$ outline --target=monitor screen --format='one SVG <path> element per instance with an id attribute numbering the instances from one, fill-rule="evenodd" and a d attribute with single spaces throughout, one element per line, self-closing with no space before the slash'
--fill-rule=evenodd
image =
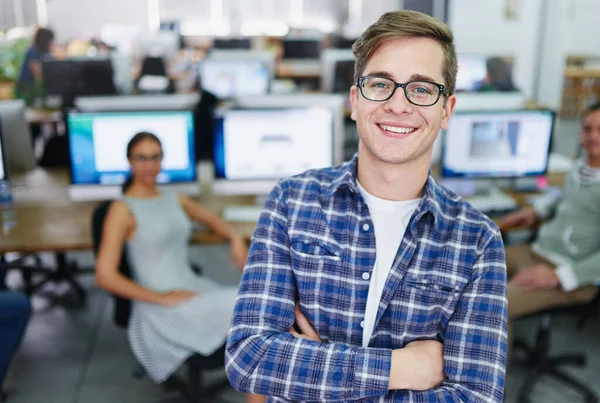
<path id="1" fill-rule="evenodd" d="M 462 91 L 467 92 L 472 91 L 476 91 L 480 84 L 485 78 L 487 74 L 487 58 L 482 55 L 475 55 L 471 56 L 458 56 L 458 69 L 456 83 L 456 91 Z"/>
<path id="2" fill-rule="evenodd" d="M 251 40 L 248 38 L 219 38 L 213 40 L 213 48 L 218 49 L 251 49 Z"/>
<path id="3" fill-rule="evenodd" d="M 457 112 L 452 116 L 448 128 L 443 135 L 442 170 L 442 177 L 471 177 L 476 178 L 539 176 L 546 172 L 554 120 L 554 113 L 550 111 L 519 111 L 475 112 Z"/>
<path id="4" fill-rule="evenodd" d="M 340 60 L 335 63 L 334 80 L 334 87 L 333 89 L 335 93 L 347 93 L 354 84 L 354 72 L 355 60 Z"/>
<path id="5" fill-rule="evenodd" d="M 266 65 L 260 61 L 246 60 L 239 61 L 231 60 L 216 60 L 208 59 L 201 63 L 200 77 L 202 88 L 212 93 L 222 99 L 227 99 L 240 96 L 257 95 L 262 95 L 267 93 L 269 88 L 269 71 Z"/>
<path id="6" fill-rule="evenodd" d="M 127 142 L 138 132 L 148 131 L 156 135 L 162 143 L 163 153 L 162 170 L 157 179 L 157 183 L 187 183 L 196 181 L 196 171 L 194 151 L 194 120 L 192 111 L 164 111 L 162 112 L 121 112 L 75 113 L 69 114 L 67 119 L 71 165 L 71 177 L 73 185 L 121 185 L 128 176 L 130 169 L 126 153 Z"/>
<path id="7" fill-rule="evenodd" d="M 215 175 L 217 179 L 241 180 L 277 179 L 301 173 L 307 170 L 327 167 L 333 165 L 333 119 L 331 110 L 323 107 L 308 108 L 263 109 L 235 109 L 226 111 L 216 117 L 216 134 L 214 151 Z"/>
<path id="8" fill-rule="evenodd" d="M 321 51 L 321 45 L 319 40 L 309 39 L 286 39 L 282 41 L 283 49 L 283 59 L 319 59 Z"/>
<path id="9" fill-rule="evenodd" d="M 84 95 L 112 95 L 117 93 L 116 87 L 114 81 L 114 74 L 111 59 L 73 59 L 69 60 L 58 60 L 44 61 L 43 66 L 43 73 L 46 96 L 74 97 Z"/>

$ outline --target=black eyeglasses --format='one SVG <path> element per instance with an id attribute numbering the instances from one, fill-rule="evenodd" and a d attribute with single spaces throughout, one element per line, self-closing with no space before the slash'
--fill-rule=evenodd
<path id="1" fill-rule="evenodd" d="M 162 154 L 146 155 L 141 154 L 137 154 L 132 157 L 132 161 L 135 163 L 143 163 L 148 162 L 157 163 L 163 160 L 163 156 Z"/>
<path id="2" fill-rule="evenodd" d="M 398 87 L 403 88 L 406 97 L 409 102 L 418 106 L 431 106 L 437 103 L 439 99 L 444 92 L 445 86 L 434 82 L 419 80 L 415 80 L 404 83 L 397 83 L 393 80 L 388 78 L 377 76 L 360 76 L 357 81 L 357 86 L 365 99 L 376 102 L 383 102 L 389 100 L 394 94 Z"/>

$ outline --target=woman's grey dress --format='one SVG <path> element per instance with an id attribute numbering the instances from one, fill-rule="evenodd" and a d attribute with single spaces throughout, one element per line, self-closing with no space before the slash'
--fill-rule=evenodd
<path id="1" fill-rule="evenodd" d="M 176 290 L 188 290 L 199 292 L 196 297 L 174 306 L 166 307 L 157 304 L 134 301 L 128 328 L 128 337 L 134 355 L 153 380 L 158 383 L 165 381 L 191 354 L 198 353 L 208 355 L 220 348 L 225 342 L 238 289 L 232 287 L 224 287 L 204 277 L 199 277 L 191 270 L 188 257 L 188 243 L 192 228 L 191 223 L 180 204 L 177 194 L 165 192 L 155 198 L 141 199 L 124 197 L 123 200 L 135 218 L 136 228 L 134 238 L 127 242 L 126 251 L 134 281 L 144 287 L 161 293 Z"/>

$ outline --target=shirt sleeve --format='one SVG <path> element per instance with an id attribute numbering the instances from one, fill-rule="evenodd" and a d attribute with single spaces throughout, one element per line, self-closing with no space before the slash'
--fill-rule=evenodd
<path id="1" fill-rule="evenodd" d="M 600 251 L 592 254 L 583 259 L 574 261 L 569 264 L 566 263 L 558 266 L 556 272 L 561 283 L 562 288 L 566 291 L 572 291 L 584 285 L 594 284 L 595 285 L 600 283 Z"/>
<path id="2" fill-rule="evenodd" d="M 235 389 L 242 392 L 260 394 L 292 400 L 323 401 L 348 401 L 364 398 L 386 395 L 391 365 L 391 349 L 353 347 L 335 343 L 327 344 L 296 338 L 288 332 L 294 321 L 294 308 L 297 292 L 291 265 L 286 200 L 282 186 L 278 185 L 269 195 L 254 233 L 247 263 L 242 276 L 226 348 L 226 369 L 229 380 Z"/>
<path id="3" fill-rule="evenodd" d="M 471 281 L 464 290 L 444 335 L 444 358 L 446 379 L 440 387 L 426 391 L 395 391 L 395 401 L 432 402 L 502 403 L 503 399 L 507 345 L 507 280 L 504 247 L 499 231 L 495 231 L 474 263 Z"/>

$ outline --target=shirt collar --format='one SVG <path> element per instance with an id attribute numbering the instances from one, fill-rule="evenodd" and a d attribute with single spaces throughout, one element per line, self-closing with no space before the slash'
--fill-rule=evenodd
<path id="1" fill-rule="evenodd" d="M 421 202 L 417 208 L 415 219 L 420 220 L 426 212 L 431 212 L 437 230 L 441 229 L 443 218 L 441 214 L 441 207 L 443 203 L 444 192 L 440 185 L 434 179 L 430 171 L 425 185 Z M 330 197 L 339 191 L 346 189 L 354 193 L 360 193 L 357 184 L 357 179 L 358 153 L 356 153 L 351 160 L 341 165 L 339 170 L 326 190 L 325 195 Z"/>

